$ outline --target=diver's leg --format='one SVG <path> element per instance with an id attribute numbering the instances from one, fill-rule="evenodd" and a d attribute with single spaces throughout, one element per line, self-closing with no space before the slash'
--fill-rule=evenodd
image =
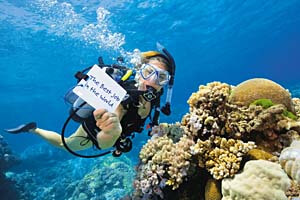
<path id="1" fill-rule="evenodd" d="M 62 143 L 61 140 L 61 135 L 53 131 L 44 130 L 44 129 L 37 128 L 35 129 L 29 130 L 30 133 L 33 133 L 41 137 L 48 142 L 54 146 L 57 147 L 61 148 L 62 147 L 61 144 Z"/>
<path id="2" fill-rule="evenodd" d="M 87 135 L 85 131 L 83 129 L 81 125 L 80 125 L 76 132 L 67 138 L 65 138 L 66 143 L 70 149 L 75 151 L 82 150 L 86 149 L 92 146 L 92 142 L 91 141 L 86 139 Z M 37 135 L 38 135 L 51 144 L 56 147 L 65 149 L 61 139 L 61 135 L 55 132 L 42 129 L 38 128 L 35 128 L 28 131 Z"/>

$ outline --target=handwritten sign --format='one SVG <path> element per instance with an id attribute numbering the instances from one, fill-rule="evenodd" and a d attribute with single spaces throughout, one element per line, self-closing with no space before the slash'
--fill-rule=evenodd
<path id="1" fill-rule="evenodd" d="M 102 69 L 96 65 L 94 65 L 87 74 L 89 77 L 87 81 L 81 80 L 78 84 L 72 91 L 76 94 L 90 105 L 96 109 L 103 108 L 107 109 L 110 112 L 114 112 L 117 107 L 125 96 L 127 92 L 114 80 Z"/>

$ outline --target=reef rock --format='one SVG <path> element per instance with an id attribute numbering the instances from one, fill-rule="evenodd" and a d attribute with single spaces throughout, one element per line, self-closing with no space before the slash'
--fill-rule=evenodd
<path id="1" fill-rule="evenodd" d="M 294 112 L 295 112 L 293 103 L 291 98 L 291 94 L 281 86 L 278 84 L 270 80 L 261 78 L 254 78 L 256 79 L 251 79 L 243 82 L 236 86 L 232 92 L 229 98 L 229 102 L 239 105 L 248 106 L 253 102 L 256 100 L 261 99 L 270 99 L 273 103 L 278 104 L 283 104 L 289 111 Z"/>

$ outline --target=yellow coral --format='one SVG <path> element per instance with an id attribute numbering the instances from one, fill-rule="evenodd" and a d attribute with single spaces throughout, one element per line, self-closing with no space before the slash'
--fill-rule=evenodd
<path id="1" fill-rule="evenodd" d="M 221 200 L 222 197 L 221 192 L 220 184 L 217 180 L 213 179 L 209 179 L 206 184 L 205 189 L 205 200 Z"/>
<path id="2" fill-rule="evenodd" d="M 269 160 L 273 158 L 275 156 L 265 151 L 258 149 L 251 149 L 247 154 L 251 160 Z"/>
<path id="3" fill-rule="evenodd" d="M 239 169 L 243 154 L 244 155 L 253 148 L 256 146 L 253 142 L 244 143 L 240 140 L 228 139 L 222 138 L 218 136 L 214 137 L 211 136 L 210 139 L 205 141 L 199 140 L 197 142 L 191 149 L 191 150 L 194 155 L 198 155 L 199 160 L 197 164 L 201 167 L 204 167 L 212 174 L 214 178 L 218 180 L 227 177 L 232 177 Z"/>
<path id="4" fill-rule="evenodd" d="M 173 181 L 170 179 L 166 181 L 166 185 L 172 186 L 173 184 L 174 186 L 174 181 Z"/>

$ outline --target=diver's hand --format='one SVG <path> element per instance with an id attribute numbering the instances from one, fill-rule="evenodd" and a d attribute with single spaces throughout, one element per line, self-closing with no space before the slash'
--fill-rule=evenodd
<path id="1" fill-rule="evenodd" d="M 98 109 L 93 112 L 97 127 L 99 127 L 103 132 L 112 136 L 114 136 L 119 137 L 122 131 L 122 129 L 119 118 L 117 115 L 117 114 L 106 111 L 108 110 L 102 109 Z"/>

